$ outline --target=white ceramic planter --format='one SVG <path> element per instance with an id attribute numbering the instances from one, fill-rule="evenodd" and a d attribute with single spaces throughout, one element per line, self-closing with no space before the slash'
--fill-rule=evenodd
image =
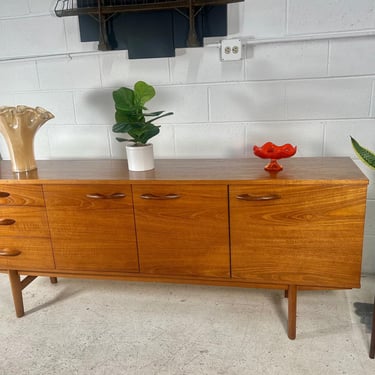
<path id="1" fill-rule="evenodd" d="M 128 169 L 131 171 L 145 171 L 154 169 L 154 163 L 153 144 L 147 144 L 143 146 L 136 146 L 132 144 L 128 144 L 130 145 L 126 145 L 126 150 L 128 162 Z"/>

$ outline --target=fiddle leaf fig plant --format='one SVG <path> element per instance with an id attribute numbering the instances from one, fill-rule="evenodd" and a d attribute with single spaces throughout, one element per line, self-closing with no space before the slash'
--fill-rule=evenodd
<path id="1" fill-rule="evenodd" d="M 367 165 L 370 167 L 375 169 L 375 153 L 371 151 L 370 151 L 362 146 L 352 137 L 350 137 L 354 149 L 359 158 Z"/>
<path id="2" fill-rule="evenodd" d="M 148 113 L 145 104 L 154 97 L 156 93 L 154 87 L 142 81 L 135 82 L 134 89 L 126 87 L 122 87 L 117 90 L 113 91 L 113 99 L 115 103 L 115 118 L 116 124 L 113 125 L 112 130 L 115 133 L 126 133 L 132 138 L 115 137 L 118 142 L 133 142 L 137 146 L 146 145 L 148 140 L 160 133 L 160 126 L 152 124 L 156 120 L 173 114 L 173 112 L 158 111 Z"/>

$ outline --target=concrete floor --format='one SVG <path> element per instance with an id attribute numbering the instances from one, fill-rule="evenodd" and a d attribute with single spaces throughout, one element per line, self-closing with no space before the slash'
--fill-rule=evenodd
<path id="1" fill-rule="evenodd" d="M 363 276 L 361 289 L 345 291 L 322 291 L 300 292 L 298 300 L 297 340 L 291 341 L 286 336 L 286 320 L 287 302 L 280 291 L 164 284 L 65 279 L 59 279 L 59 284 L 51 285 L 48 278 L 38 278 L 24 292 L 26 315 L 18 320 L 15 316 L 7 276 L 0 273 L 0 374 L 71 375 L 75 374 L 122 375 L 250 375 L 286 374 L 291 375 L 325 374 L 375 375 L 375 361 L 368 358 L 373 297 L 375 293 L 375 276 Z"/>

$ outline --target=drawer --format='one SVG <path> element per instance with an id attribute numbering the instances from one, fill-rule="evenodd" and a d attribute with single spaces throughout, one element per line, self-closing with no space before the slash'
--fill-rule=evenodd
<path id="1" fill-rule="evenodd" d="M 49 237 L 49 232 L 47 216 L 45 208 L 39 207 L 0 207 L 0 236 L 30 237 Z"/>
<path id="2" fill-rule="evenodd" d="M 45 185 L 43 188 L 47 206 L 50 208 L 68 208 L 91 209 L 102 209 L 100 208 L 111 209 L 122 208 L 132 206 L 132 199 L 131 186 L 123 184 L 81 184 L 79 185 Z"/>
<path id="3" fill-rule="evenodd" d="M 47 216 L 45 208 L 39 207 L 4 207 L 0 206 L 0 238 L 3 236 L 10 236 L 27 238 L 32 237 L 43 237 L 47 238 L 50 237 Z"/>
<path id="4" fill-rule="evenodd" d="M 0 207 L 3 206 L 44 206 L 44 201 L 42 189 L 41 185 L 12 185 L 0 184 Z"/>
<path id="5" fill-rule="evenodd" d="M 0 269 L 35 270 L 54 269 L 54 262 L 50 242 L 50 240 L 46 238 L 28 238 L 27 239 L 14 237 L 0 236 Z"/>

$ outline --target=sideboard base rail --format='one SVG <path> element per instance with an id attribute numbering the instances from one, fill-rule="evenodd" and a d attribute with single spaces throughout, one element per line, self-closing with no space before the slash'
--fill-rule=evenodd
<path id="1" fill-rule="evenodd" d="M 284 295 L 288 300 L 287 333 L 289 339 L 294 340 L 296 337 L 297 309 L 297 294 L 298 290 L 316 290 L 337 289 L 339 288 L 322 288 L 301 286 L 295 285 L 262 285 L 251 284 L 247 287 L 265 287 L 268 289 L 279 289 L 284 290 Z M 8 274 L 12 292 L 16 316 L 20 318 L 25 315 L 22 291 L 39 276 L 48 276 L 52 284 L 57 284 L 57 276 L 46 275 L 26 275 L 22 278 L 21 273 L 25 274 L 16 270 L 8 270 Z M 207 285 L 215 285 L 215 283 L 211 280 Z M 72 277 L 72 275 L 63 275 L 59 274 L 58 276 L 65 276 Z M 137 279 L 132 281 L 146 281 Z M 237 286 L 228 284 L 224 286 Z M 183 283 L 183 279 L 178 281 Z"/>

